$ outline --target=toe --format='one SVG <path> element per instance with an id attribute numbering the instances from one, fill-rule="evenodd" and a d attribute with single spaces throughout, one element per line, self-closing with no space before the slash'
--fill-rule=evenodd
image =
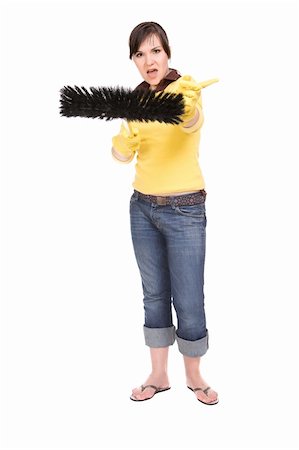
<path id="1" fill-rule="evenodd" d="M 154 389 L 150 387 L 146 388 L 140 395 L 140 398 L 144 400 L 144 399 L 151 398 L 155 393 L 155 389 Z"/>
<path id="2" fill-rule="evenodd" d="M 140 386 L 138 389 L 138 387 L 133 389 L 132 390 L 132 394 L 135 395 L 141 392 Z"/>
<path id="3" fill-rule="evenodd" d="M 131 394 L 131 398 L 134 400 L 139 400 L 140 398 L 139 399 L 139 394 L 135 393 L 137 394 Z"/>
<path id="4" fill-rule="evenodd" d="M 132 395 L 133 399 L 138 399 L 138 400 L 142 398 L 142 396 L 141 398 L 142 392 L 141 387 L 137 387 L 133 389 L 132 388 L 132 392 L 131 397 Z"/>
<path id="5" fill-rule="evenodd" d="M 132 390 L 132 397 L 138 400 L 144 400 L 148 398 L 150 398 L 154 395 L 155 391 L 153 388 L 149 387 L 147 388 L 143 391 L 142 392 L 141 387 L 140 387 Z"/>
<path id="6" fill-rule="evenodd" d="M 218 400 L 218 393 L 211 389 L 209 389 L 206 394 L 202 391 L 197 391 L 197 398 L 202 401 L 208 403 L 212 403 Z"/>

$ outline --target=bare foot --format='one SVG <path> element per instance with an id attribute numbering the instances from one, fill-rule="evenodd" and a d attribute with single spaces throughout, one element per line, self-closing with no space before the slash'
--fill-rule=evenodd
<path id="1" fill-rule="evenodd" d="M 150 385 L 148 384 L 153 385 L 157 387 L 158 388 L 165 388 L 169 387 L 169 382 L 167 374 L 155 374 L 151 373 L 143 385 L 143 386 Z M 150 398 L 154 395 L 155 395 L 156 391 L 155 389 L 151 387 L 147 387 L 146 389 L 142 391 L 141 386 L 140 387 L 134 388 L 132 391 L 132 395 L 133 399 L 142 400 Z"/>
<path id="2" fill-rule="evenodd" d="M 193 389 L 197 388 L 201 388 L 203 390 L 199 390 L 195 391 L 195 396 L 196 394 L 197 399 L 205 403 L 214 403 L 218 401 L 218 396 L 217 392 L 211 389 L 211 388 L 205 391 L 207 392 L 203 392 L 208 386 L 208 385 L 203 379 L 200 374 L 195 375 L 188 377 L 187 378 L 187 386 L 191 387 Z"/>

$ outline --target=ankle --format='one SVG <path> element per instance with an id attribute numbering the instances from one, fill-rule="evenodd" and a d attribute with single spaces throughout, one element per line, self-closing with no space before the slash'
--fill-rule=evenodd
<path id="1" fill-rule="evenodd" d="M 186 372 L 186 379 L 189 380 L 195 380 L 202 377 L 201 376 L 201 375 L 199 370 L 195 370 L 197 371 L 190 371 Z"/>
<path id="2" fill-rule="evenodd" d="M 167 370 L 165 369 L 166 370 L 156 369 L 152 369 L 150 376 L 157 378 L 163 378 L 168 377 Z"/>

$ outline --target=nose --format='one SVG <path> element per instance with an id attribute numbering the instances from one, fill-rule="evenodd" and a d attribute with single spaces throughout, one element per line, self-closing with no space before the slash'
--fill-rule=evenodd
<path id="1" fill-rule="evenodd" d="M 146 55 L 145 59 L 147 67 L 148 66 L 150 66 L 153 62 L 153 55 L 149 54 L 147 55 Z"/>

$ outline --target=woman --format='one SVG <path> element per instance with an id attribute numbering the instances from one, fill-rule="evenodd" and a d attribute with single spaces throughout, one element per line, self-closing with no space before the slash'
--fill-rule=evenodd
<path id="1" fill-rule="evenodd" d="M 193 391 L 199 401 L 209 405 L 218 403 L 217 393 L 211 389 L 203 379 L 199 371 L 200 359 L 208 350 L 208 331 L 206 327 L 203 286 L 204 282 L 205 236 L 206 223 L 204 182 L 198 162 L 198 149 L 203 118 L 200 87 L 189 75 L 182 77 L 177 70 L 169 68 L 168 64 L 171 54 L 167 36 L 163 28 L 155 22 L 143 22 L 134 28 L 129 39 L 130 55 L 144 80 L 136 89 L 162 90 L 184 94 L 185 110 L 182 123 L 175 125 L 156 122 L 131 122 L 131 132 L 122 124 L 119 134 L 112 138 L 112 155 L 118 162 L 129 163 L 137 153 L 136 173 L 133 185 L 134 191 L 130 200 L 130 218 L 133 247 L 141 277 L 144 297 L 145 322 L 143 327 L 145 343 L 150 349 L 152 371 L 142 386 L 132 390 L 131 400 L 142 401 L 150 399 L 157 393 L 170 389 L 167 368 L 169 346 L 177 340 L 178 348 L 184 359 L 187 387 Z M 172 313 L 172 303 L 177 317 L 177 330 L 173 324 Z"/>

